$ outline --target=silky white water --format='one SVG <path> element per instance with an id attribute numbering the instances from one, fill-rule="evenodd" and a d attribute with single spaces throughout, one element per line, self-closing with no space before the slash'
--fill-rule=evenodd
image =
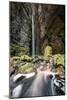
<path id="1" fill-rule="evenodd" d="M 35 39 L 34 26 L 34 17 L 32 13 L 32 56 L 35 56 Z"/>

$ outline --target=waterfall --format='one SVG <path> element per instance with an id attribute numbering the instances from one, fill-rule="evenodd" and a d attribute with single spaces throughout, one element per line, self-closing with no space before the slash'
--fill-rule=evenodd
<path id="1" fill-rule="evenodd" d="M 35 56 L 35 39 L 34 26 L 34 17 L 32 13 L 32 56 Z"/>

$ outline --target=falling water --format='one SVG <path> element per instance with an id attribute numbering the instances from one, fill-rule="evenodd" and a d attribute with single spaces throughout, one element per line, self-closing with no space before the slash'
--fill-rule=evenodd
<path id="1" fill-rule="evenodd" d="M 35 39 L 34 26 L 34 17 L 32 13 L 32 56 L 35 56 Z"/>

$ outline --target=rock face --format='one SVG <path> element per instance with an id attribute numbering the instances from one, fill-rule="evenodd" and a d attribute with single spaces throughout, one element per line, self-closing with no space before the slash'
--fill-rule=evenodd
<path id="1" fill-rule="evenodd" d="M 65 16 L 65 10 L 64 12 L 65 7 L 60 5 L 49 5 L 45 4 L 47 5 L 41 4 L 35 4 L 34 7 L 35 5 L 34 9 L 35 13 L 35 27 L 36 41 L 36 54 L 39 53 L 44 54 L 44 47 L 45 49 L 46 45 L 50 45 L 53 49 L 53 53 L 57 53 L 61 52 L 59 53 L 64 53 L 64 42 L 65 42 L 64 38 L 65 30 L 64 32 L 65 28 L 65 18 L 64 20 Z"/>

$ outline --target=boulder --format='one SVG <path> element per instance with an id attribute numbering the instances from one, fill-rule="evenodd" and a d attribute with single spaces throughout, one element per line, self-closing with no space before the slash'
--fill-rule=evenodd
<path id="1" fill-rule="evenodd" d="M 50 46 L 46 46 L 44 50 L 44 58 L 45 60 L 49 60 L 50 58 L 51 56 L 52 58 L 52 47 Z"/>

